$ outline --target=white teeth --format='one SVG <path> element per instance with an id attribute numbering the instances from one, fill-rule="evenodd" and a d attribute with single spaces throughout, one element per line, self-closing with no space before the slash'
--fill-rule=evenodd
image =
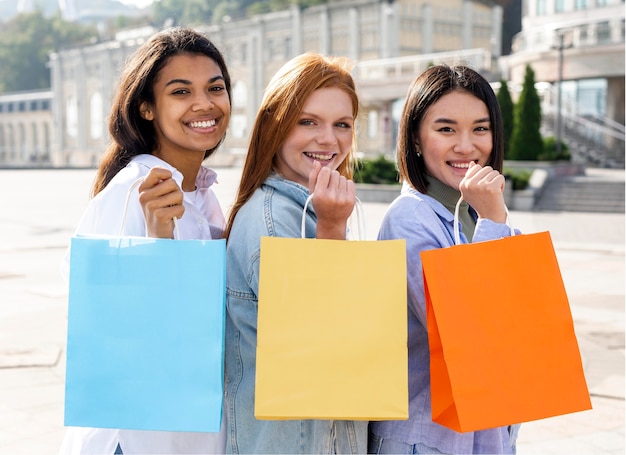
<path id="1" fill-rule="evenodd" d="M 190 122 L 189 125 L 194 128 L 208 128 L 213 126 L 217 123 L 216 122 L 213 118 L 213 120 L 203 121 L 194 122 Z"/>
<path id="2" fill-rule="evenodd" d="M 306 155 L 314 159 L 322 161 L 327 161 L 332 159 L 333 155 L 331 154 L 320 154 L 310 153 L 306 153 Z"/>
<path id="3" fill-rule="evenodd" d="M 457 168 L 463 168 L 468 169 L 470 165 L 469 161 L 468 163 L 450 163 L 451 166 Z"/>

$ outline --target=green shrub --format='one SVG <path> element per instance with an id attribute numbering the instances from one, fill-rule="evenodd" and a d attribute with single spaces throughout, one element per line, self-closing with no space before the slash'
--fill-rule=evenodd
<path id="1" fill-rule="evenodd" d="M 555 161 L 560 160 L 569 161 L 571 160 L 571 156 L 568 150 L 568 145 L 561 141 L 561 149 L 559 154 L 556 146 L 557 142 L 555 137 L 545 137 L 544 140 L 544 148 L 542 153 L 538 155 L 537 159 L 540 161 Z"/>
<path id="2" fill-rule="evenodd" d="M 354 179 L 356 183 L 383 184 L 399 184 L 399 175 L 395 162 L 386 158 L 384 155 L 380 155 L 377 159 L 371 159 L 359 160 L 357 164 L 357 168 L 355 172 Z"/>
<path id="3" fill-rule="evenodd" d="M 503 174 L 507 179 L 511 182 L 513 190 L 522 190 L 527 188 L 533 171 L 526 169 L 504 169 Z"/>

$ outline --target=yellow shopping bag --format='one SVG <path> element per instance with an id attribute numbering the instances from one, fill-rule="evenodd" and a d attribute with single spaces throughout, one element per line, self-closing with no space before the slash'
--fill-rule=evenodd
<path id="1" fill-rule="evenodd" d="M 261 243 L 257 352 L 255 415 L 258 419 L 304 419 L 395 420 L 408 418 L 407 304 L 406 299 L 406 249 L 404 240 L 374 241 L 352 241 L 263 237 Z"/>

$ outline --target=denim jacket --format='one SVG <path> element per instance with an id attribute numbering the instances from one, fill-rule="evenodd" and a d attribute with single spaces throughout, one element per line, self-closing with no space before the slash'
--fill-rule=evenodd
<path id="1" fill-rule="evenodd" d="M 254 416 L 254 409 L 260 246 L 260 237 L 265 236 L 301 238 L 301 223 L 304 204 L 309 194 L 307 188 L 273 173 L 237 213 L 227 244 L 227 310 L 225 352 L 227 436 L 227 453 L 287 453 L 291 454 L 310 453 L 324 454 L 333 453 L 365 453 L 367 441 L 367 422 L 316 420 L 257 420 Z M 306 216 L 306 238 L 315 237 L 316 216 L 310 204 Z"/>
<path id="2" fill-rule="evenodd" d="M 426 324 L 424 289 L 420 251 L 454 246 L 454 215 L 434 198 L 420 193 L 405 184 L 399 197 L 392 203 L 384 217 L 378 235 L 378 239 L 406 239 L 407 251 L 408 335 L 409 363 L 409 420 L 399 421 L 372 422 L 370 428 L 375 435 L 410 444 L 423 444 L 437 449 L 444 453 L 459 454 L 481 453 L 504 454 L 515 453 L 515 442 L 519 426 L 497 428 L 474 432 L 458 433 L 432 421 L 428 338 Z M 511 232 L 508 225 L 485 219 L 478 219 L 472 242 L 477 242 L 509 236 Z M 480 265 L 468 264 L 468 271 L 475 270 Z M 468 243 L 462 231 L 460 237 L 462 243 Z"/>

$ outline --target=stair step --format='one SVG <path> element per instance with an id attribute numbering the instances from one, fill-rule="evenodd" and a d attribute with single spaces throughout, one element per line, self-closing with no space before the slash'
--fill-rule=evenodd
<path id="1" fill-rule="evenodd" d="M 623 181 L 615 180 L 609 181 L 586 177 L 569 177 L 559 178 L 548 181 L 535 205 L 535 210 L 542 211 L 577 211 L 594 212 L 625 213 L 625 185 Z"/>

